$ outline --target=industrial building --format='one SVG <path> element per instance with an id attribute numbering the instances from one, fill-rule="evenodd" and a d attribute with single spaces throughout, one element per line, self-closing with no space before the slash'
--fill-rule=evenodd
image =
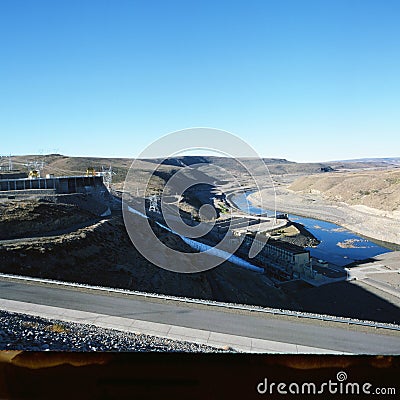
<path id="1" fill-rule="evenodd" d="M 315 276 L 315 272 L 312 268 L 312 263 L 309 251 L 302 248 L 302 247 L 276 239 L 271 239 L 269 236 L 261 234 L 256 235 L 252 234 L 249 234 L 245 236 L 244 242 L 249 246 L 255 246 L 255 250 L 259 251 L 257 258 L 258 261 L 267 267 L 274 268 L 282 272 L 280 275 L 290 278 L 299 278 L 304 277 L 313 279 Z"/>

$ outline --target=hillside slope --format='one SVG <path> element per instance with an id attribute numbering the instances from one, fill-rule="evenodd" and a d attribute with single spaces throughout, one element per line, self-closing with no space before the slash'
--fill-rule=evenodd
<path id="1" fill-rule="evenodd" d="M 380 170 L 343 173 L 329 173 L 318 176 L 314 175 L 302 177 L 289 186 L 290 190 L 303 193 L 320 194 L 326 199 L 337 202 L 344 202 L 350 205 L 360 205 L 388 212 L 400 212 L 400 171 L 399 169 L 384 171 Z"/>
<path id="2" fill-rule="evenodd" d="M 252 304 L 282 308 L 292 303 L 282 291 L 274 287 L 265 275 L 244 269 L 226 261 L 217 268 L 199 273 L 181 274 L 162 269 L 152 264 L 134 247 L 128 235 L 120 212 L 116 212 L 106 219 L 93 221 L 90 215 L 67 204 L 39 202 L 19 202 L 1 203 L 0 226 L 2 233 L 0 240 L 0 272 L 96 285 L 173 295 L 222 301 Z M 155 225 L 153 229 L 158 238 L 168 246 L 182 253 L 182 257 L 193 250 L 177 236 Z M 62 227 L 71 227 L 68 232 L 62 233 L 54 232 L 50 237 L 44 233 L 60 228 L 58 221 L 62 221 Z M 131 223 L 137 227 L 139 236 L 142 231 L 140 227 L 142 219 L 132 214 Z M 84 225 L 75 229 L 73 225 L 80 222 Z"/>
<path id="3" fill-rule="evenodd" d="M 29 155 L 13 156 L 12 160 L 14 168 L 24 172 L 28 172 L 28 163 L 36 162 L 45 164 L 41 175 L 49 173 L 57 175 L 83 175 L 88 167 L 93 167 L 99 172 L 103 166 L 107 168 L 111 165 L 114 173 L 113 182 L 121 188 L 126 175 L 132 163 L 135 158 L 78 157 L 72 157 L 59 154 L 49 154 L 47 155 Z M 149 171 L 154 169 L 154 164 L 162 164 L 163 171 L 170 171 L 195 164 L 203 164 L 205 172 L 210 166 L 215 174 L 218 170 L 222 179 L 227 176 L 225 170 L 244 180 L 243 185 L 248 179 L 240 162 L 244 161 L 252 174 L 260 176 L 265 175 L 265 168 L 257 159 L 249 158 L 234 159 L 227 157 L 203 156 L 182 156 L 164 159 L 145 159 L 136 161 L 137 170 Z M 279 176 L 286 175 L 299 176 L 313 174 L 325 174 L 324 170 L 336 169 L 334 170 L 370 168 L 384 168 L 390 166 L 390 163 L 381 160 L 351 162 L 343 161 L 339 162 L 301 163 L 275 158 L 263 158 L 262 160 L 271 174 Z M 4 159 L 0 166 L 8 169 L 8 159 Z"/>

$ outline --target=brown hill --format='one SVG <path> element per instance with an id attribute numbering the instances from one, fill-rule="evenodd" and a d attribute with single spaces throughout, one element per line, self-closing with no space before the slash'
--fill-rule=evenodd
<path id="1" fill-rule="evenodd" d="M 137 171 L 139 180 L 142 172 L 154 169 L 154 164 L 160 164 L 159 169 L 163 171 L 165 177 L 181 168 L 195 164 L 202 164 L 201 170 L 205 173 L 209 173 L 222 181 L 226 179 L 231 174 L 236 177 L 242 185 L 253 184 L 254 180 L 250 176 L 243 168 L 239 161 L 245 161 L 250 172 L 269 183 L 269 179 L 265 172 L 265 168 L 258 160 L 249 158 L 242 158 L 238 160 L 227 157 L 197 156 L 184 156 L 175 158 L 161 159 L 145 159 L 138 161 Z M 43 163 L 42 175 L 51 174 L 60 176 L 71 175 L 83 175 L 89 166 L 100 172 L 103 167 L 107 168 L 111 165 L 114 173 L 113 177 L 114 189 L 121 190 L 127 173 L 134 159 L 127 158 L 83 157 L 73 157 L 57 154 L 49 154 L 47 155 L 24 155 L 12 157 L 14 169 L 24 172 L 28 172 L 28 164 L 34 162 Z M 296 163 L 285 159 L 269 158 L 262 158 L 264 163 L 271 174 L 288 182 L 292 181 L 299 176 L 314 174 L 322 175 L 332 170 L 348 170 L 366 168 L 387 168 L 389 165 L 388 161 L 374 160 L 353 162 L 349 161 L 322 163 Z M 8 164 L 8 159 L 4 158 L 1 165 L 7 170 Z"/>
<path id="2" fill-rule="evenodd" d="M 289 186 L 289 189 L 298 192 L 307 193 L 320 194 L 326 199 L 338 202 L 344 202 L 351 205 L 362 205 L 384 211 L 392 212 L 400 210 L 400 169 L 394 169 L 392 170 L 373 170 L 357 172 L 337 173 L 328 173 L 321 175 L 312 175 L 299 178 Z"/>

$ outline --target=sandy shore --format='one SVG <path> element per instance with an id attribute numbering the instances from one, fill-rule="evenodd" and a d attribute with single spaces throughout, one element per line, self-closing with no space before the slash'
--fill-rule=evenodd
<path id="1" fill-rule="evenodd" d="M 282 186 L 277 189 L 277 209 L 280 211 L 335 223 L 356 233 L 381 241 L 393 243 L 400 245 L 400 216 L 392 213 L 386 213 L 379 210 L 367 207 L 351 206 L 341 202 L 331 202 L 324 199 L 319 194 L 299 194 Z M 248 196 L 249 201 L 256 206 L 260 206 L 262 204 L 264 208 L 273 208 L 274 200 L 270 190 L 262 190 Z"/>

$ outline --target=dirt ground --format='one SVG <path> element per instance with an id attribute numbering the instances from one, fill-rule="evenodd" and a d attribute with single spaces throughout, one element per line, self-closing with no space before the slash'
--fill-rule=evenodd
<path id="1" fill-rule="evenodd" d="M 0 203 L 0 240 L 37 236 L 43 235 L 72 228 L 77 225 L 88 223 L 95 220 L 96 216 L 75 206 L 70 204 L 56 204 L 52 202 L 40 200 L 18 201 L 1 200 Z"/>

